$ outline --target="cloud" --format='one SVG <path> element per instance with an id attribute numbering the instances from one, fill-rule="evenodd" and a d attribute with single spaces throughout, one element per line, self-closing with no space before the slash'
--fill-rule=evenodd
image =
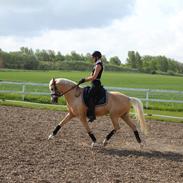
<path id="1" fill-rule="evenodd" d="M 125 62 L 129 50 L 133 50 L 137 51 L 142 55 L 164 55 L 168 57 L 173 58 L 179 61 L 183 61 L 182 49 L 183 41 L 183 0 L 153 0 L 155 1 L 147 0 L 136 0 L 132 8 L 130 3 L 125 6 L 130 7 L 134 10 L 126 13 L 112 15 L 111 11 L 116 11 L 120 9 L 120 2 L 117 0 L 119 8 L 114 2 L 112 3 L 116 5 L 109 4 L 113 1 L 106 5 L 107 9 L 102 11 L 106 12 L 110 9 L 109 15 L 105 15 L 105 13 L 101 13 L 102 5 L 97 1 L 83 1 L 82 6 L 77 5 L 73 5 L 77 10 L 79 15 L 75 14 L 78 20 L 72 25 L 67 25 L 66 27 L 59 25 L 58 28 L 56 23 L 52 26 L 44 27 L 44 23 L 40 25 L 43 28 L 39 28 L 39 34 L 28 36 L 19 36 L 14 35 L 8 36 L 0 36 L 1 48 L 7 50 L 15 50 L 22 46 L 25 46 L 33 48 L 46 49 L 52 49 L 56 51 L 60 51 L 65 54 L 73 50 L 82 53 L 92 52 L 97 49 L 107 56 L 108 58 L 115 55 L 119 56 L 122 62 Z M 85 16 L 79 21 L 80 15 L 84 16 L 86 14 L 81 9 L 96 13 L 96 17 L 92 17 L 93 13 L 89 18 Z M 69 6 L 67 6 L 67 1 L 63 1 L 64 10 L 69 14 Z M 97 20 L 97 16 L 101 15 L 102 14 L 108 17 Z M 53 12 L 58 13 L 57 6 Z M 99 24 L 101 20 L 104 24 Z M 78 26 L 77 21 L 81 22 Z M 74 20 L 68 19 L 72 22 Z"/>
<path id="2" fill-rule="evenodd" d="M 119 18 L 124 17 L 130 14 L 133 6 L 134 0 L 109 0 L 107 1 L 103 0 L 97 1 L 99 0 L 61 0 L 63 1 L 55 0 L 46 0 L 48 1 L 40 0 L 27 0 L 23 1 L 19 0 L 9 1 L 11 0 L 1 1 L 0 2 L 0 35 L 35 35 L 44 30 L 54 30 L 80 28 L 103 27 L 110 24 L 113 20 Z"/>
<path id="3" fill-rule="evenodd" d="M 180 50 L 180 45 L 182 44 L 183 28 L 182 24 L 183 20 L 183 1 L 179 0 L 172 1 L 170 0 L 155 0 L 152 2 L 144 0 L 138 0 L 135 9 L 135 14 L 129 18 L 132 22 L 136 22 L 137 34 L 134 39 L 139 42 L 135 44 L 137 49 L 143 54 L 160 55 L 164 55 L 180 60 L 178 61 L 183 61 L 183 57 Z M 139 35 L 140 39 L 136 36 Z"/>

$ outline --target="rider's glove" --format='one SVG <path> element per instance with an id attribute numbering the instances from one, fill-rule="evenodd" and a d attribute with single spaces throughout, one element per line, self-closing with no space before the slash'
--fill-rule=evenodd
<path id="1" fill-rule="evenodd" d="M 82 78 L 78 83 L 79 85 L 85 82 L 85 78 Z"/>

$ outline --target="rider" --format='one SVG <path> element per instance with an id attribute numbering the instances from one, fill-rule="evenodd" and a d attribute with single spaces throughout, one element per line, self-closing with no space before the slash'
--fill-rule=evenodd
<path id="1" fill-rule="evenodd" d="M 92 86 L 91 87 L 89 93 L 89 106 L 90 106 L 88 110 L 87 115 L 89 119 L 89 122 L 91 122 L 95 120 L 96 119 L 95 112 L 95 103 L 96 97 L 99 93 L 101 86 L 102 88 L 100 79 L 103 71 L 103 64 L 101 60 L 102 56 L 102 54 L 98 51 L 94 51 L 92 55 L 92 59 L 95 63 L 95 64 L 92 71 L 91 75 L 87 77 L 80 80 L 79 83 L 80 84 L 85 83 L 83 82 L 91 81 Z"/>

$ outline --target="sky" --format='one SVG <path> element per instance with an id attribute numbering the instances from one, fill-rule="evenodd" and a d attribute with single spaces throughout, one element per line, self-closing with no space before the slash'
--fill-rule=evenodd
<path id="1" fill-rule="evenodd" d="M 142 55 L 149 55 L 154 56 L 161 55 L 183 62 L 183 0 L 99 0 L 13 0 L 0 0 L 0 48 L 5 51 L 17 51 L 21 46 L 32 48 L 33 50 L 40 49 L 49 49 L 59 51 L 64 55 L 73 51 L 82 54 L 91 53 L 95 50 L 101 51 L 108 59 L 113 56 L 118 56 L 123 64 L 125 63 L 129 50 L 138 51 Z"/>

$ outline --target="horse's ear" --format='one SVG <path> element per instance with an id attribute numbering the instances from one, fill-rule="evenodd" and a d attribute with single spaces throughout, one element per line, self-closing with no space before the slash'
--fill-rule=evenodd
<path id="1" fill-rule="evenodd" d="M 56 84 L 55 78 L 52 79 L 54 85 L 55 84 Z"/>

